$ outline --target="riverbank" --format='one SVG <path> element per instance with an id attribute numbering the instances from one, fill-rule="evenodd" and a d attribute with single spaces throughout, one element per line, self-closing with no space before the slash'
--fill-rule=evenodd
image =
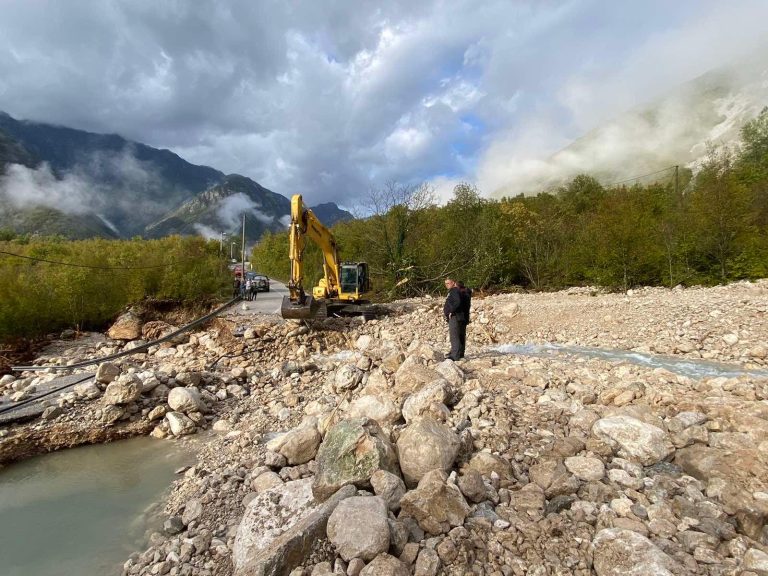
<path id="1" fill-rule="evenodd" d="M 768 365 L 768 281 L 708 288 L 674 289 L 648 288 L 615 295 L 582 288 L 551 294 L 508 294 L 475 301 L 468 336 L 468 359 L 455 363 L 441 359 L 447 345 L 440 299 L 409 300 L 390 304 L 391 315 L 372 321 L 330 319 L 312 330 L 268 316 L 232 317 L 175 344 L 163 345 L 103 371 L 98 388 L 71 392 L 74 412 L 9 430 L 0 443 L 33 428 L 53 430 L 61 418 L 74 417 L 97 428 L 144 427 L 160 438 L 211 428 L 218 434 L 200 448 L 199 461 L 175 485 L 166 507 L 170 517 L 164 531 L 153 535 L 150 548 L 126 561 L 125 574 L 249 574 L 272 539 L 315 510 L 345 471 L 335 469 L 327 451 L 350 422 L 358 422 L 356 456 L 378 454 L 367 476 L 346 479 L 371 494 L 339 507 L 329 539 L 324 528 L 313 549 L 300 554 L 294 574 L 480 574 L 618 574 L 625 569 L 608 561 L 623 556 L 644 573 L 725 574 L 740 570 L 759 574 L 768 543 L 768 379 L 754 374 L 693 377 L 662 368 L 588 357 L 577 352 L 553 356 L 506 354 L 498 346 L 536 343 L 624 350 L 729 364 L 733 370 L 764 370 Z M 384 499 L 384 531 L 373 535 L 367 551 L 350 550 L 350 538 L 361 539 L 376 521 L 359 522 L 356 506 L 377 506 Z M 121 345 L 109 340 L 94 345 L 93 353 L 104 355 Z M 446 477 L 418 470 L 418 461 L 431 461 Z M 313 501 L 291 508 L 308 489 Z M 419 449 L 413 457 L 410 447 L 434 447 L 437 453 Z M 252 534 L 269 533 L 255 545 Z M 275 512 L 268 502 L 285 502 Z M 274 525 L 281 509 L 286 518 Z"/>

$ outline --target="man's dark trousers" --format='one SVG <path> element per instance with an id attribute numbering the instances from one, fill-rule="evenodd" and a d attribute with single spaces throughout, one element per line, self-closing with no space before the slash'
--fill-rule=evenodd
<path id="1" fill-rule="evenodd" d="M 462 320 L 458 320 L 455 315 L 452 315 L 449 320 L 449 335 L 451 344 L 451 348 L 449 356 L 453 361 L 463 358 L 465 353 L 466 336 L 467 322 Z"/>

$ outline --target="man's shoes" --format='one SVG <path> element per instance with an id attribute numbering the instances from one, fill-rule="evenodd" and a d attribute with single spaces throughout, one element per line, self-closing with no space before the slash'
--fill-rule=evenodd
<path id="1" fill-rule="evenodd" d="M 446 359 L 448 359 L 453 361 L 457 360 L 450 355 L 450 354 L 445 354 L 444 357 Z"/>

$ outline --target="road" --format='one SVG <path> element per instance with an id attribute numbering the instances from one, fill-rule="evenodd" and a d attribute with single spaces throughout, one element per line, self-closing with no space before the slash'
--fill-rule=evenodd
<path id="1" fill-rule="evenodd" d="M 259 292 L 254 301 L 245 301 L 236 305 L 237 312 L 241 315 L 252 314 L 275 314 L 279 315 L 283 297 L 288 294 L 287 288 L 284 284 L 273 279 L 270 279 L 270 292 Z"/>

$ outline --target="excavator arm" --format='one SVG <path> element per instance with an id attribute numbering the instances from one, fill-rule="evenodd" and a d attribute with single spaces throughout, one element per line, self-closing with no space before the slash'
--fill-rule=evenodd
<path id="1" fill-rule="evenodd" d="M 303 287 L 303 256 L 307 238 L 316 243 L 321 249 L 323 256 L 323 276 L 318 287 L 314 290 L 313 296 L 317 298 L 326 298 L 338 296 L 339 280 L 339 266 L 338 253 L 334 236 L 317 218 L 311 210 L 305 206 L 301 195 L 293 195 L 291 202 L 291 221 L 289 233 L 289 256 L 291 264 L 291 273 L 288 286 L 290 293 L 291 300 L 302 300 L 305 295 Z"/>

